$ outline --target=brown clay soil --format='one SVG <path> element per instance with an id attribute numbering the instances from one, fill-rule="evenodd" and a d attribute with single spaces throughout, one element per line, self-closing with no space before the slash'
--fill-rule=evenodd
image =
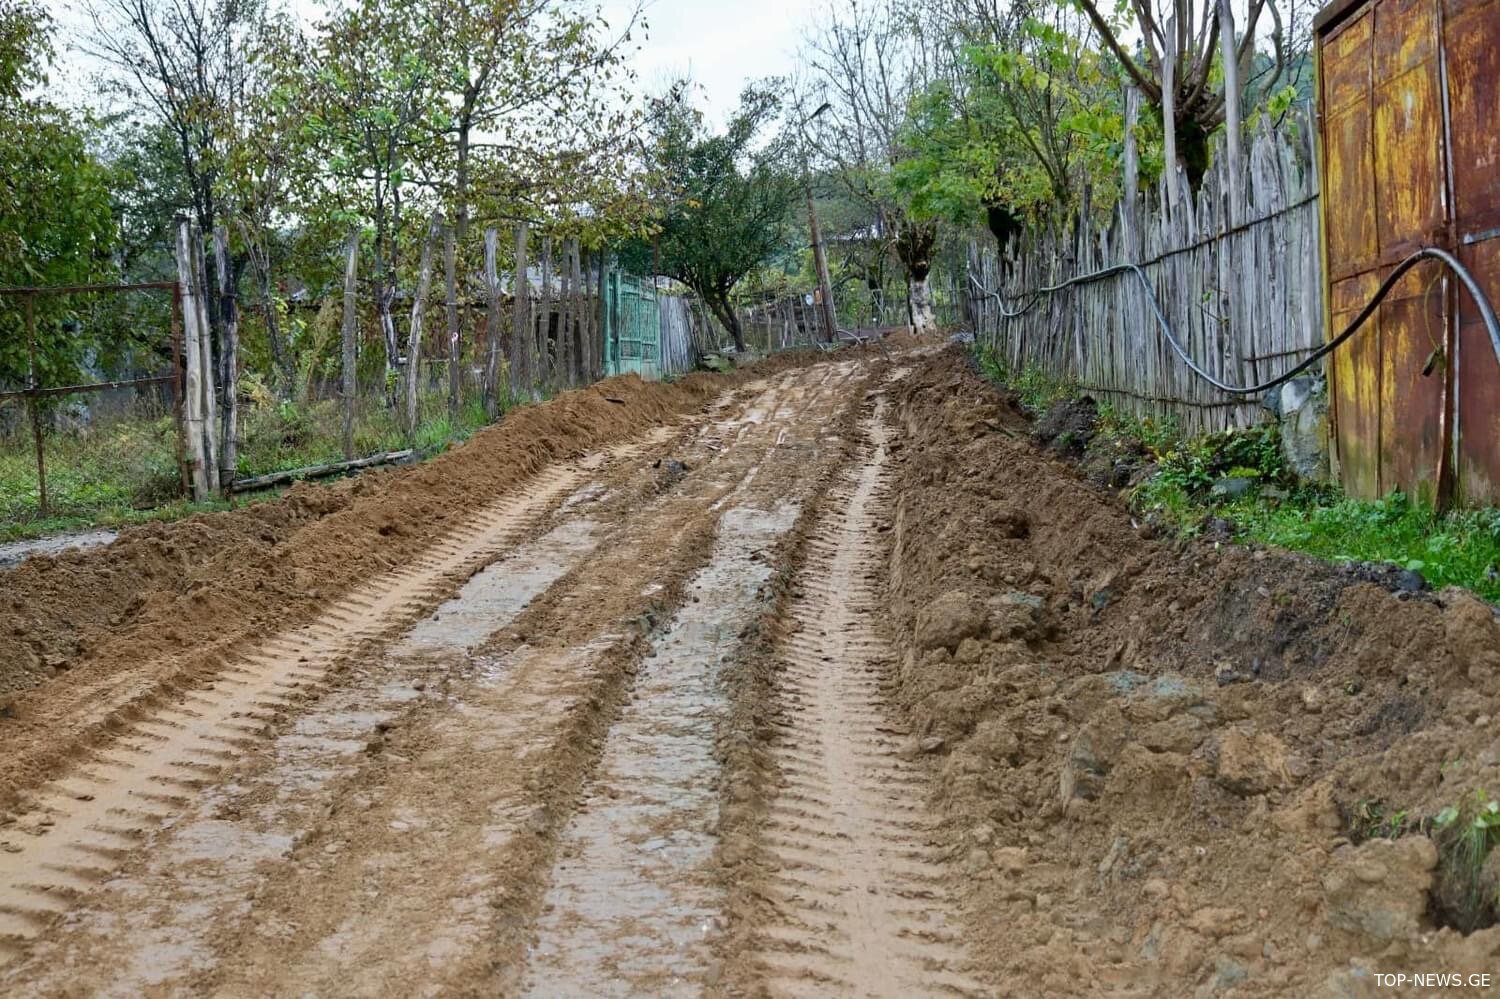
<path id="1" fill-rule="evenodd" d="M 1500 972 L 1500 931 L 1457 874 L 1430 817 L 1500 785 L 1500 636 L 1491 607 L 1456 591 L 1402 596 L 1295 555 L 1149 537 L 1118 500 L 1035 439 L 1021 412 L 953 350 L 905 341 L 656 386 L 619 378 L 523 411 L 433 462 L 292 493 L 239 511 L 128 531 L 107 548 L 33 558 L 0 578 L 0 993 L 30 995 L 1388 995 L 1376 972 Z M 1475 873 L 1482 891 L 1500 884 L 1500 864 Z"/>

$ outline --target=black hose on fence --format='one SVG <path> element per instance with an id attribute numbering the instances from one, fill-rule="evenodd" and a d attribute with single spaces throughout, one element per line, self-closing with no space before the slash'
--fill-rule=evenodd
<path id="1" fill-rule="evenodd" d="M 1288 371 L 1268 381 L 1252 386 L 1234 386 L 1219 380 L 1194 361 L 1171 329 L 1153 289 L 1142 268 L 1134 263 L 1118 264 L 1033 291 L 1026 303 L 1014 311 L 1008 311 L 998 291 L 987 290 L 970 271 L 969 280 L 981 294 L 996 299 L 1000 319 L 1015 319 L 1029 311 L 1043 298 L 1074 285 L 1090 283 L 1120 273 L 1131 272 L 1140 280 L 1156 320 L 1172 349 L 1190 370 L 1216 388 L 1226 393 L 1240 395 L 1258 394 L 1290 380 L 1353 337 L 1404 273 L 1425 258 L 1437 259 L 1450 269 L 1465 286 L 1477 306 L 1488 333 L 1498 363 L 1500 363 L 1500 323 L 1489 300 L 1472 275 L 1451 253 L 1437 247 L 1423 247 L 1403 259 L 1383 282 L 1362 310 L 1345 329 Z"/>

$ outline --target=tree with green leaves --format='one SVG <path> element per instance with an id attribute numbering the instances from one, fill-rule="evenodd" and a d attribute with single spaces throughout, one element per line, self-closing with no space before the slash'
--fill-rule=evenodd
<path id="1" fill-rule="evenodd" d="M 622 257 L 637 270 L 653 269 L 690 287 L 731 334 L 738 351 L 746 350 L 744 335 L 732 299 L 735 287 L 749 272 L 765 264 L 787 245 L 792 229 L 792 210 L 800 191 L 799 174 L 784 138 L 760 143 L 779 115 L 780 102 L 770 88 L 750 87 L 742 94 L 740 106 L 721 133 L 710 133 L 679 87 L 652 107 L 653 141 L 648 153 L 650 170 L 656 178 L 660 212 L 652 238 L 634 240 L 622 250 Z"/>
<path id="2" fill-rule="evenodd" d="M 462 250 L 473 208 L 476 167 L 491 189 L 507 180 L 518 194 L 557 184 L 566 188 L 569 160 L 595 136 L 620 131 L 628 118 L 629 96 L 622 87 L 635 79 L 622 61 L 636 31 L 646 26 L 639 4 L 616 30 L 597 11 L 579 5 L 575 0 L 427 0 L 422 15 L 430 33 L 436 85 L 451 113 L 437 123 L 448 144 L 447 186 L 458 242 Z"/>
<path id="3" fill-rule="evenodd" d="M 402 353 L 393 316 L 403 250 L 421 246 L 424 212 L 408 212 L 414 199 L 434 200 L 428 177 L 440 155 L 437 139 L 448 129 L 452 117 L 439 96 L 437 59 L 432 34 L 423 29 L 425 14 L 420 0 L 364 0 L 334 12 L 322 23 L 304 87 L 305 132 L 322 164 L 314 198 L 352 222 L 365 221 L 372 231 L 374 262 L 373 287 L 386 353 L 388 377 L 394 377 Z"/>
<path id="4" fill-rule="evenodd" d="M 1063 215 L 1077 208 L 1084 187 L 1091 188 L 1097 202 L 1112 205 L 1122 133 L 1120 97 L 1107 60 L 1091 46 L 1091 27 L 1067 7 L 1040 5 L 996 10 L 987 0 L 950 0 L 940 19 L 949 49 L 943 72 L 911 101 L 901 137 L 908 156 L 896 166 L 896 185 L 910 200 L 915 213 L 968 226 L 981 215 L 1003 250 L 1029 224 L 1053 213 Z"/>
<path id="5" fill-rule="evenodd" d="M 86 132 L 70 113 L 33 93 L 46 83 L 52 55 L 50 18 L 42 7 L 31 0 L 0 0 L 0 286 L 61 286 L 110 280 L 114 273 L 113 248 L 116 229 L 110 194 L 112 172 L 89 151 Z M 91 352 L 116 346 L 122 334 L 117 324 L 79 323 L 78 309 L 87 305 L 69 297 L 41 296 L 31 300 L 38 345 L 35 376 L 52 383 L 75 380 Z M 32 372 L 22 297 L 0 296 L 0 382 L 11 388 L 24 386 Z"/>

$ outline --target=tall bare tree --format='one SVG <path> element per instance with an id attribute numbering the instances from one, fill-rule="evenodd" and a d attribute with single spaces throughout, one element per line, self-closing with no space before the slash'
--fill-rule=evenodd
<path id="1" fill-rule="evenodd" d="M 801 102 L 808 106 L 815 97 L 831 103 L 830 113 L 818 115 L 812 125 L 816 145 L 849 195 L 868 207 L 879 245 L 895 253 L 906 275 L 909 323 L 920 333 L 935 328 L 929 281 L 937 224 L 912 215 L 891 183 L 891 172 L 903 156 L 902 127 L 911 98 L 929 81 L 936 70 L 933 52 L 894 0 L 852 0 L 847 4 L 831 4 L 807 40 L 807 62 L 813 77 L 812 95 Z"/>
<path id="2" fill-rule="evenodd" d="M 1219 55 L 1220 21 L 1216 0 L 1130 0 L 1129 8 L 1134 29 L 1139 35 L 1139 46 L 1132 51 L 1127 46 L 1125 26 L 1095 0 L 1078 0 L 1103 42 L 1150 104 L 1163 116 L 1171 109 L 1171 133 L 1177 156 L 1193 188 L 1197 188 L 1208 165 L 1210 135 L 1226 118 L 1226 96 L 1214 73 Z M 1239 80 L 1251 80 L 1267 92 L 1286 76 L 1288 61 L 1282 14 L 1273 0 L 1246 0 L 1244 21 L 1236 30 L 1240 37 L 1234 46 Z M 1251 74 L 1257 30 L 1263 16 L 1271 18 L 1274 61 L 1258 73 Z"/>

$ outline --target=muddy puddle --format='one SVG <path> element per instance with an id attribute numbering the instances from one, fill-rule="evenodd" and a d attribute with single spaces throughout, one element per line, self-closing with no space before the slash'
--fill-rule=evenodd
<path id="1" fill-rule="evenodd" d="M 0 570 L 14 567 L 32 555 L 56 555 L 66 551 L 91 549 L 110 544 L 117 538 L 118 532 L 111 530 L 100 530 L 0 544 Z"/>
<path id="2" fill-rule="evenodd" d="M 580 809 L 562 835 L 561 856 L 546 895 L 524 988 L 530 996 L 696 995 L 717 976 L 710 949 L 725 902 L 710 869 L 718 817 L 717 764 L 713 755 L 715 725 L 726 705 L 718 670 L 735 650 L 773 568 L 765 556 L 796 519 L 797 507 L 785 503 L 771 512 L 738 507 L 723 514 L 713 556 L 687 588 L 688 601 L 661 634 L 642 666 L 631 701 L 609 734 L 604 754 Z"/>

